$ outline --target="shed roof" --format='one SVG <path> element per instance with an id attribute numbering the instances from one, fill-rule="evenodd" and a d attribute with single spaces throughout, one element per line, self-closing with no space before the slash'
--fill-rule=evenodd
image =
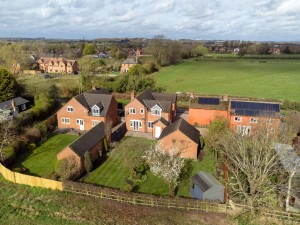
<path id="1" fill-rule="evenodd" d="M 210 189 L 211 187 L 216 186 L 223 186 L 216 178 L 209 173 L 202 171 L 200 171 L 200 172 L 192 177 L 192 181 L 204 192 Z"/>
<path id="2" fill-rule="evenodd" d="M 135 59 L 131 58 L 128 58 L 121 63 L 123 64 L 138 64 Z"/>
<path id="3" fill-rule="evenodd" d="M 83 157 L 86 152 L 89 151 L 99 143 L 105 136 L 105 126 L 103 122 L 101 122 L 98 124 L 86 133 L 69 145 L 70 149 L 74 152 L 80 157 Z"/>

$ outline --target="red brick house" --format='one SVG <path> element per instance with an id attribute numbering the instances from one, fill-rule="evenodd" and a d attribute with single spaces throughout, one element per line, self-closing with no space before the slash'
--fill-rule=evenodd
<path id="1" fill-rule="evenodd" d="M 125 106 L 125 115 L 126 127 L 128 131 L 144 132 L 149 133 L 153 133 L 154 137 L 158 138 L 160 135 L 162 130 L 162 126 L 158 126 L 158 121 L 162 118 L 164 119 L 162 123 L 166 125 L 173 122 L 176 116 L 176 106 L 177 98 L 176 94 L 172 94 L 160 93 L 154 92 L 148 89 L 135 98 L 133 92 L 131 98 L 131 102 Z"/>
<path id="2" fill-rule="evenodd" d="M 78 71 L 78 64 L 76 60 L 68 60 L 61 58 L 50 58 L 42 57 L 38 60 L 39 68 L 40 70 L 47 73 L 62 73 L 60 74 L 69 73 L 67 74 L 77 73 Z"/>
<path id="3" fill-rule="evenodd" d="M 188 120 L 190 124 L 195 125 L 203 126 L 207 126 L 217 117 L 221 117 L 228 118 L 228 100 L 226 97 L 223 101 L 223 99 L 218 97 L 200 97 L 196 98 L 192 98 L 190 101 L 189 114 Z"/>
<path id="4" fill-rule="evenodd" d="M 94 127 L 86 133 L 81 136 L 76 140 L 60 152 L 57 155 L 57 159 L 60 160 L 67 158 L 74 157 L 76 161 L 76 162 L 80 167 L 80 171 L 84 173 L 84 156 L 86 152 L 90 152 L 92 161 L 94 161 L 98 159 L 101 154 L 105 149 L 104 144 L 104 139 L 106 138 L 105 131 L 105 126 L 103 122 L 101 122 Z"/>
<path id="5" fill-rule="evenodd" d="M 200 132 L 195 127 L 191 125 L 183 119 L 181 118 L 176 121 L 168 126 L 164 128 L 159 138 L 159 142 L 158 142 L 162 148 L 163 149 L 167 151 L 171 149 L 175 149 L 179 151 L 180 153 L 180 158 L 184 158 L 197 159 L 198 154 L 199 152 L 200 136 Z"/>
<path id="6" fill-rule="evenodd" d="M 121 68 L 120 73 L 122 74 L 127 73 L 130 68 L 131 67 L 138 64 L 136 59 L 132 58 L 127 58 L 129 59 L 124 60 L 121 65 Z"/>
<path id="7" fill-rule="evenodd" d="M 237 100 L 228 100 L 227 96 L 226 98 L 206 97 L 200 97 L 191 100 L 189 111 L 189 123 L 193 125 L 208 126 L 216 117 L 220 116 L 228 119 L 231 128 L 236 131 L 246 135 L 251 133 L 251 129 L 255 127 L 258 122 L 266 122 L 274 124 L 274 126 L 278 126 L 280 123 L 280 103 L 264 102 L 253 101 Z"/>
<path id="8" fill-rule="evenodd" d="M 117 122 L 117 112 L 118 106 L 117 102 L 115 98 L 112 94 L 105 90 L 101 89 L 95 89 L 88 92 L 78 95 L 74 97 L 61 108 L 57 113 L 58 128 L 63 129 L 69 128 L 73 128 L 79 130 L 89 130 L 101 122 L 107 124 L 109 123 L 113 125 Z"/>

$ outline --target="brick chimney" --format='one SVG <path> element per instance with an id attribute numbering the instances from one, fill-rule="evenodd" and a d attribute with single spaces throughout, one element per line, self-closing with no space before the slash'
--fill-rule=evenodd
<path id="1" fill-rule="evenodd" d="M 13 99 L 11 102 L 11 106 L 13 109 L 14 111 L 16 107 L 15 101 Z"/>
<path id="2" fill-rule="evenodd" d="M 135 90 L 132 90 L 131 93 L 131 102 L 135 97 Z"/>

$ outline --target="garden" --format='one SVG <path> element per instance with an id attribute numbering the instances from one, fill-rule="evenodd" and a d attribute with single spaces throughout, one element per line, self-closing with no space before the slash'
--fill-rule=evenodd
<path id="1" fill-rule="evenodd" d="M 39 146 L 35 148 L 36 147 L 29 148 L 28 150 L 18 154 L 14 162 L 11 167 L 11 169 L 17 172 L 23 172 L 21 173 L 37 176 L 48 177 L 54 173 L 56 164 L 57 163 L 57 159 L 56 155 L 67 146 L 78 138 L 78 135 L 68 134 L 51 134 L 46 141 Z"/>
<path id="2" fill-rule="evenodd" d="M 158 195 L 168 195 L 169 191 L 168 184 L 162 179 L 152 174 L 147 166 L 143 161 L 142 157 L 147 149 L 151 148 L 155 141 L 142 138 L 132 137 L 125 137 L 108 155 L 107 160 L 96 169 L 84 178 L 84 182 L 91 183 L 98 185 L 117 188 L 126 191 L 134 191 L 142 193 L 148 193 Z M 206 149 L 204 149 L 202 153 L 205 157 L 202 161 L 190 160 L 186 160 L 183 171 L 177 191 L 177 196 L 190 197 L 189 191 L 190 187 L 190 178 L 201 170 L 213 173 L 215 173 L 215 162 L 211 152 Z"/>

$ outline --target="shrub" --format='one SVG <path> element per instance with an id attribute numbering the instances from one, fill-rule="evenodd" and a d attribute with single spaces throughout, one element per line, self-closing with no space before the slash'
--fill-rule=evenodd
<path id="1" fill-rule="evenodd" d="M 27 150 L 31 150 L 29 151 L 36 149 L 36 144 L 34 143 L 30 143 L 27 148 L 29 149 Z"/>
<path id="2" fill-rule="evenodd" d="M 54 180 L 58 180 L 59 179 L 59 175 L 54 172 L 52 172 L 52 173 L 41 176 L 46 179 Z"/>
<path id="3" fill-rule="evenodd" d="M 121 189 L 123 191 L 127 192 L 131 192 L 133 190 L 133 186 L 132 186 L 128 184 L 124 185 Z"/>
<path id="4" fill-rule="evenodd" d="M 14 147 L 11 145 L 9 146 L 8 146 L 4 148 L 3 148 L 2 152 L 3 156 L 3 162 L 5 165 L 9 165 L 13 163 L 15 159 L 16 154 L 15 151 Z"/>
<path id="5" fill-rule="evenodd" d="M 41 134 L 40 130 L 36 127 L 30 127 L 32 128 L 28 128 L 25 133 L 26 137 L 28 138 L 29 142 L 37 143 L 40 142 L 41 138 Z"/>
<path id="6" fill-rule="evenodd" d="M 39 123 L 39 124 L 35 126 L 39 129 L 41 137 L 45 137 L 47 133 L 47 128 L 45 124 L 41 123 Z"/>
<path id="7" fill-rule="evenodd" d="M 28 169 L 24 167 L 19 167 L 12 169 L 12 171 L 20 173 L 23 173 L 28 171 Z"/>
<path id="8" fill-rule="evenodd" d="M 73 156 L 58 161 L 56 165 L 55 172 L 59 175 L 62 180 L 73 180 L 77 179 L 80 175 L 81 174 L 80 165 L 76 160 L 77 159 Z"/>

